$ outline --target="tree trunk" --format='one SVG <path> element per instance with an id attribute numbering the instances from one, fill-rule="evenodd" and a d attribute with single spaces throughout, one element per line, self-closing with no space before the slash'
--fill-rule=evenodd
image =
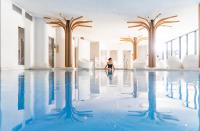
<path id="1" fill-rule="evenodd" d="M 133 60 L 137 59 L 137 39 L 138 38 L 134 37 L 133 46 Z"/>
<path id="2" fill-rule="evenodd" d="M 151 20 L 149 34 L 149 43 L 148 47 L 149 45 L 148 51 L 149 49 L 149 60 L 148 58 L 149 62 L 147 63 L 149 63 L 149 67 L 154 68 L 152 67 L 156 67 L 156 57 L 155 53 L 156 55 L 155 48 L 155 33 L 154 22 L 155 21 Z"/>
<path id="3" fill-rule="evenodd" d="M 65 67 L 73 67 L 73 61 L 72 46 L 72 32 L 70 26 L 70 22 L 68 19 L 66 23 L 65 36 Z"/>

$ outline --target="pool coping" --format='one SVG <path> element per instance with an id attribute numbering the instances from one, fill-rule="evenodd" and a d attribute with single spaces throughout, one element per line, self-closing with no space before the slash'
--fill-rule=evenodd
<path id="1" fill-rule="evenodd" d="M 127 69 L 123 68 L 116 68 L 116 70 L 122 70 L 137 71 L 198 71 L 199 73 L 200 69 L 200 68 L 192 68 L 190 69 L 176 68 L 171 69 L 167 68 L 131 68 Z M 46 67 L 48 68 L 34 68 L 20 69 L 22 68 L 18 69 L 4 68 L 0 69 L 0 71 L 13 70 L 33 70 L 31 71 L 38 70 L 52 70 L 50 71 L 59 70 L 67 70 L 69 71 L 72 70 L 70 71 L 75 70 L 104 70 L 104 68 L 94 68 L 96 69 L 92 68 L 93 69 L 85 68 L 76 68 L 68 67 L 64 68 L 66 67 L 61 68 L 63 67 L 55 68 L 50 68 Z"/>

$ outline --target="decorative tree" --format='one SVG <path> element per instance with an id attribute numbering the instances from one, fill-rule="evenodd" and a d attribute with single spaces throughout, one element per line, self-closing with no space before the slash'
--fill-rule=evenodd
<path id="1" fill-rule="evenodd" d="M 132 58 L 133 60 L 137 59 L 138 54 L 137 47 L 138 49 L 138 44 L 142 41 L 148 39 L 145 37 L 140 36 L 136 37 L 124 37 L 120 38 L 120 41 L 127 42 L 131 43 L 132 45 L 133 51 Z"/>
<path id="2" fill-rule="evenodd" d="M 93 26 L 89 25 L 92 21 L 89 21 L 83 20 L 83 16 L 82 16 L 75 18 L 72 17 L 70 20 L 66 17 L 63 15 L 61 13 L 59 18 L 49 17 L 44 17 L 44 19 L 48 22 L 46 23 L 54 26 L 52 27 L 62 27 L 64 29 L 65 35 L 65 67 L 71 67 L 75 66 L 73 65 L 73 61 L 72 44 L 72 34 L 73 30 L 77 28 L 78 27 L 91 27 Z"/>
<path id="3" fill-rule="evenodd" d="M 179 22 L 178 20 L 174 20 L 174 18 L 177 18 L 177 15 L 163 18 L 162 19 L 158 19 L 161 15 L 161 13 L 160 13 L 153 19 L 148 19 L 138 16 L 139 20 L 140 21 L 128 21 L 127 23 L 132 25 L 128 26 L 128 28 L 133 28 L 140 27 L 139 31 L 140 30 L 145 29 L 147 30 L 149 35 L 148 36 L 149 43 L 148 47 L 149 53 L 149 67 L 156 67 L 156 60 L 155 43 L 155 33 L 157 28 L 162 26 L 171 27 L 167 25 L 171 23 L 173 23 Z"/>

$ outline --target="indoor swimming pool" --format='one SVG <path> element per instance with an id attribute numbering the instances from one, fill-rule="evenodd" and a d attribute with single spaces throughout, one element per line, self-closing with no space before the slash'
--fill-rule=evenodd
<path id="1" fill-rule="evenodd" d="M 57 70 L 51 71 L 47 70 L 13 71 L 1 71 L 0 92 L 0 130 L 3 131 L 200 131 L 200 76 L 200 72 L 190 71 L 149 71 L 137 70 L 133 71 L 123 70 L 117 70 L 113 73 L 107 73 L 101 70 L 81 70 L 73 71 Z"/>

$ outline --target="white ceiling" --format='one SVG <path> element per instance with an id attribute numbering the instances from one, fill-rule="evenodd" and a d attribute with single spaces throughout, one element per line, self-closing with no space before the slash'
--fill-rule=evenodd
<path id="1" fill-rule="evenodd" d="M 95 28 L 90 29 L 86 29 L 87 34 L 91 39 L 98 40 L 103 39 L 104 41 L 114 39 L 118 39 L 120 36 L 134 34 L 132 30 L 128 29 L 126 22 L 128 20 L 134 20 L 137 16 L 141 16 L 145 17 L 149 16 L 152 17 L 156 15 L 161 12 L 163 16 L 174 15 L 175 10 L 178 9 L 187 8 L 188 6 L 197 4 L 199 0 L 141 0 L 12 0 L 17 3 L 22 7 L 31 12 L 33 15 L 41 17 L 46 16 L 57 16 L 60 12 L 64 14 L 70 18 L 73 16 L 84 16 L 89 19 L 93 20 L 93 27 Z"/>

